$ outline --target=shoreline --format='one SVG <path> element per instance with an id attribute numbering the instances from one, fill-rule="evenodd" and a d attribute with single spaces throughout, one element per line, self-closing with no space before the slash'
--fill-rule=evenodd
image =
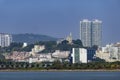
<path id="1" fill-rule="evenodd" d="M 7 70 L 0 70 L 0 72 L 120 72 L 120 69 L 116 69 L 110 70 L 102 69 L 92 70 L 94 69 L 83 70 L 85 69 L 81 70 L 78 69 L 74 70 L 59 70 L 55 69 L 45 70 L 47 69 L 43 70 L 21 70 L 17 69 L 19 70 L 6 69 Z"/>

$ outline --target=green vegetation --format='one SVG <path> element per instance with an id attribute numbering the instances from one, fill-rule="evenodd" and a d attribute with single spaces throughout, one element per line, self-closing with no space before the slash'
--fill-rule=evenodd
<path id="1" fill-rule="evenodd" d="M 68 41 L 65 40 L 58 44 L 54 41 L 43 42 L 39 42 L 35 44 L 41 45 L 45 45 L 46 49 L 43 51 L 41 52 L 44 53 L 50 53 L 55 51 L 56 50 L 67 51 L 71 51 L 73 47 L 74 48 L 78 48 L 83 47 L 82 43 L 78 38 L 77 40 L 73 40 L 73 44 L 69 44 Z"/>
<path id="2" fill-rule="evenodd" d="M 15 34 L 11 35 L 13 36 L 13 41 L 19 43 L 21 43 L 26 42 L 31 44 L 32 42 L 32 44 L 39 41 L 56 41 L 57 39 L 58 38 L 54 38 L 49 36 L 36 34 L 31 34 L 27 33 L 25 34 Z"/>
<path id="3" fill-rule="evenodd" d="M 71 51 L 73 47 L 76 48 L 78 48 L 83 47 L 82 43 L 79 39 L 77 40 L 73 40 L 73 44 L 69 44 L 68 41 L 65 40 L 58 44 L 57 45 L 56 41 L 43 41 L 37 42 L 34 44 L 30 44 L 26 47 L 23 48 L 22 45 L 23 47 L 23 43 L 13 43 L 8 47 L 0 48 L 0 53 L 9 53 L 13 51 L 24 51 L 28 52 L 32 50 L 31 49 L 35 46 L 33 45 L 45 45 L 45 49 L 46 48 L 43 52 L 42 50 L 42 53 L 47 53 L 54 52 L 56 50 L 67 51 Z"/>
<path id="4" fill-rule="evenodd" d="M 60 63 L 62 62 L 56 61 L 52 63 L 47 63 L 49 62 L 43 63 L 30 63 L 32 64 L 25 62 L 11 62 L 10 60 L 8 61 L 0 61 L 0 69 L 4 70 L 4 69 L 19 70 L 42 70 L 47 69 L 48 71 L 48 69 L 63 70 L 74 70 L 78 69 L 81 70 L 86 69 L 90 69 L 97 70 L 95 69 L 99 70 L 97 69 L 103 69 L 108 70 L 106 69 L 110 70 L 115 69 L 120 69 L 120 62 L 110 62 L 112 63 L 104 62 L 95 62 L 84 64 L 83 63 L 81 64 L 75 63 L 77 64 L 73 64 L 66 62 Z"/>
<path id="5" fill-rule="evenodd" d="M 1 53 L 0 56 L 0 60 L 4 60 L 5 58 Z"/>
<path id="6" fill-rule="evenodd" d="M 27 52 L 31 51 L 31 49 L 35 46 L 33 44 L 29 44 L 28 46 L 23 48 L 23 43 L 10 43 L 12 44 L 8 47 L 6 47 L 0 48 L 0 53 L 9 53 L 13 51 L 27 51 Z"/>

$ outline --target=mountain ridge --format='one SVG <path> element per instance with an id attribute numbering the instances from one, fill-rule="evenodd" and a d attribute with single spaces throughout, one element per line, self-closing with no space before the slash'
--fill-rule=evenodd
<path id="1" fill-rule="evenodd" d="M 39 34 L 25 33 L 21 34 L 12 34 L 13 40 L 13 42 L 17 42 L 17 43 L 21 42 L 19 43 L 23 42 L 21 43 L 25 42 L 29 43 L 33 43 L 41 41 L 57 41 L 58 39 L 59 38 L 55 38 L 50 36 Z"/>

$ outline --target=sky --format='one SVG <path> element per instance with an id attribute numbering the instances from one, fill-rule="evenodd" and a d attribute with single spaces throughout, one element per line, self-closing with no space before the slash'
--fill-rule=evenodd
<path id="1" fill-rule="evenodd" d="M 72 34 L 74 39 L 79 39 L 80 25 L 80 20 L 87 19 L 91 20 L 96 19 L 98 19 L 102 21 L 102 40 L 103 44 L 119 42 L 120 40 L 120 0 L 0 0 L 0 33 L 8 33 L 12 34 L 27 33 L 31 33 L 48 35 L 53 37 L 62 38 L 66 37 L 71 32 Z"/>

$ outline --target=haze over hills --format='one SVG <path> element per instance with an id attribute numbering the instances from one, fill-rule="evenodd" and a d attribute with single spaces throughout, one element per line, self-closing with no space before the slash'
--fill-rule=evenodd
<path id="1" fill-rule="evenodd" d="M 59 39 L 57 38 L 56 38 L 49 36 L 45 35 L 35 34 L 26 33 L 24 34 L 12 34 L 13 38 L 13 42 L 21 42 L 34 43 L 40 41 L 55 41 Z"/>

